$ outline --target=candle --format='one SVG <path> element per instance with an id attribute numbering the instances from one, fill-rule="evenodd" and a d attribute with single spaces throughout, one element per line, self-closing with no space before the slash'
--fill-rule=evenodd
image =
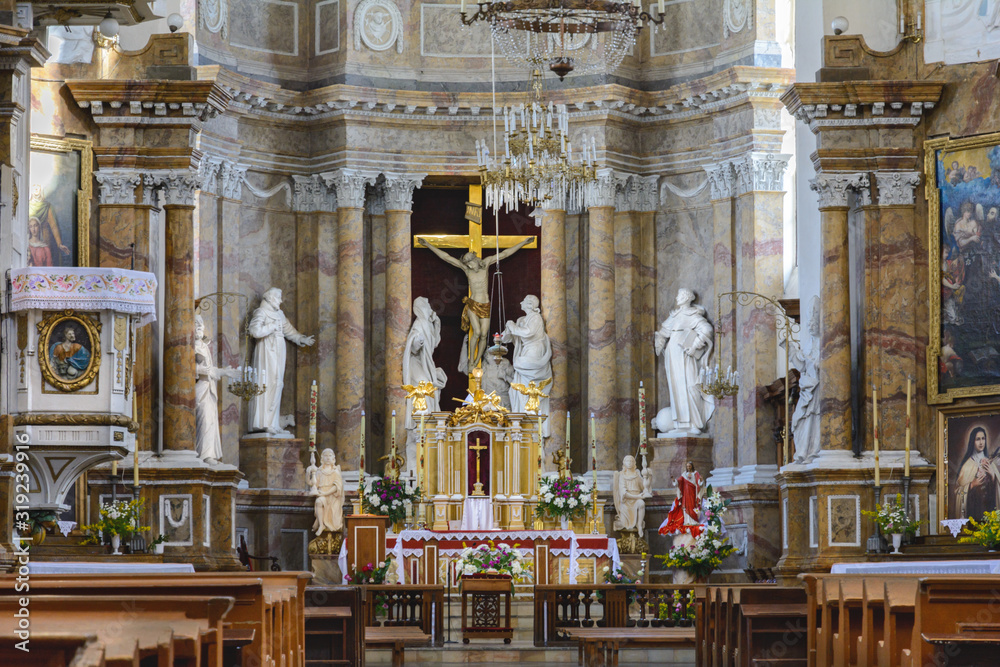
<path id="1" fill-rule="evenodd" d="M 310 395 L 310 411 L 309 434 L 309 446 L 310 450 L 315 450 L 316 446 L 317 432 L 317 384 L 314 379 L 311 384 Z"/>
<path id="2" fill-rule="evenodd" d="M 138 461 L 139 449 L 139 441 L 137 436 L 134 443 L 134 460 L 133 483 L 136 488 L 139 484 L 139 465 Z M 132 408 L 133 417 L 132 419 L 133 423 L 137 422 L 137 394 L 135 389 L 133 387 Z"/>
<path id="3" fill-rule="evenodd" d="M 644 454 L 646 450 L 646 424 L 645 401 L 645 392 L 643 382 L 640 380 L 639 387 L 639 423 L 640 445 L 641 452 Z"/>
<path id="4" fill-rule="evenodd" d="M 117 475 L 117 460 L 113 460 L 111 466 L 111 471 L 112 477 L 116 477 Z"/>
<path id="5" fill-rule="evenodd" d="M 878 418 L 878 407 L 877 390 L 874 383 L 872 388 L 873 402 L 873 419 L 874 441 L 874 457 L 875 461 L 874 478 L 875 486 L 880 486 L 879 453 Z"/>
<path id="6" fill-rule="evenodd" d="M 363 486 L 365 471 L 365 459 L 366 455 L 365 448 L 365 435 L 366 431 L 365 426 L 365 411 L 361 410 L 361 417 L 360 440 L 359 473 L 359 494 L 363 493 Z"/>
<path id="7" fill-rule="evenodd" d="M 596 420 L 593 412 L 591 412 L 591 448 L 592 468 L 595 486 L 595 490 L 597 478 L 596 474 L 597 470 L 596 457 Z"/>
<path id="8" fill-rule="evenodd" d="M 907 376 L 906 410 L 905 443 L 904 474 L 906 477 L 910 477 L 910 430 L 911 408 L 911 377 Z"/>
<path id="9" fill-rule="evenodd" d="M 461 7 L 460 11 L 463 15 L 466 11 L 466 0 L 461 0 Z"/>
<path id="10" fill-rule="evenodd" d="M 425 421 L 425 415 L 421 414 L 420 419 L 420 437 L 418 445 L 419 452 L 417 456 L 418 460 L 417 473 L 417 485 L 421 490 L 421 498 L 423 495 L 423 477 L 424 455 Z"/>
<path id="11" fill-rule="evenodd" d="M 391 442 L 389 468 L 391 469 L 395 469 L 396 451 L 396 412 L 394 409 L 391 414 L 392 418 L 391 433 Z"/>
<path id="12" fill-rule="evenodd" d="M 658 12 L 661 17 L 662 17 L 665 11 L 665 1 L 663 0 L 658 0 Z"/>

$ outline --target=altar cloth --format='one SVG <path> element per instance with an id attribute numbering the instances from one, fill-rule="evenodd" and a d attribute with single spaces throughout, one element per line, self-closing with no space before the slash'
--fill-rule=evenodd
<path id="1" fill-rule="evenodd" d="M 490 541 L 515 546 L 522 556 L 532 555 L 535 540 L 550 540 L 550 555 L 555 556 L 567 556 L 569 560 L 569 578 L 574 581 L 579 573 L 578 557 L 608 557 L 611 561 L 613 571 L 621 566 L 620 553 L 615 539 L 604 535 L 575 534 L 571 531 L 554 530 L 480 531 L 451 531 L 405 530 L 394 536 L 386 536 L 386 552 L 391 552 L 396 563 L 399 584 L 406 584 L 404 561 L 405 557 L 422 556 L 423 544 L 432 539 L 438 540 L 438 552 L 440 556 L 453 557 L 469 546 L 475 546 Z"/>
<path id="2" fill-rule="evenodd" d="M 140 326 L 156 320 L 156 296 L 157 280 L 153 273 L 105 267 L 25 267 L 11 270 L 11 311 L 32 309 L 57 310 L 95 310 L 106 309 L 139 316 Z"/>
<path id="3" fill-rule="evenodd" d="M 830 570 L 832 574 L 934 574 L 1000 574 L 1000 560 L 953 560 L 951 561 L 919 561 L 868 563 L 835 563 Z"/>
<path id="4" fill-rule="evenodd" d="M 487 496 L 469 496 L 464 499 L 463 512 L 460 529 L 466 531 L 494 530 L 493 511 L 491 498 Z"/>

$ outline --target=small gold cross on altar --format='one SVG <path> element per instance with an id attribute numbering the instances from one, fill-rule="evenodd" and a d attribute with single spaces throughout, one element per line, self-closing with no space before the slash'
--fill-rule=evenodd
<path id="1" fill-rule="evenodd" d="M 480 445 L 480 441 L 477 436 L 475 445 L 468 448 L 476 451 L 476 481 L 474 485 L 473 496 L 484 496 L 483 485 L 481 482 L 480 473 L 480 461 L 481 451 L 488 448 L 484 445 Z"/>

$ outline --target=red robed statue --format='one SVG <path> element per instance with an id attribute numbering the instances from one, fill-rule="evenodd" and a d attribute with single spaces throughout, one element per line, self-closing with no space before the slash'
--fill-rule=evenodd
<path id="1" fill-rule="evenodd" d="M 695 471 L 692 463 L 688 462 L 684 473 L 674 482 L 678 489 L 678 494 L 674 501 L 665 521 L 660 526 L 659 533 L 665 535 L 675 535 L 688 532 L 694 539 L 699 536 L 704 527 L 700 522 L 701 501 L 704 493 L 704 484 L 700 474 Z"/>

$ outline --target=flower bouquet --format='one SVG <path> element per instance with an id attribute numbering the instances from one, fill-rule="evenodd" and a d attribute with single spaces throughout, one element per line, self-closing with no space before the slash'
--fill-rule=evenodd
<path id="1" fill-rule="evenodd" d="M 492 540 L 477 547 L 466 547 L 461 553 L 459 558 L 456 562 L 456 572 L 459 577 L 467 577 L 479 574 L 502 575 L 507 575 L 514 579 L 518 579 L 527 576 L 522 558 L 516 544 L 512 547 L 504 543 L 495 544 Z"/>
<path id="2" fill-rule="evenodd" d="M 736 548 L 729 543 L 722 518 L 727 510 L 729 501 L 708 487 L 702 502 L 704 521 L 704 528 L 691 544 L 676 545 L 665 555 L 654 556 L 662 561 L 665 567 L 685 570 L 698 579 L 706 579 L 713 571 L 719 567 L 724 559 L 736 552 Z"/>
<path id="3" fill-rule="evenodd" d="M 143 532 L 151 529 L 147 527 L 139 526 L 139 517 L 142 513 L 143 499 L 138 500 L 118 501 L 110 503 L 102 503 L 100 510 L 100 520 L 93 524 L 82 526 L 81 530 L 88 531 L 89 535 L 83 540 L 82 544 L 100 544 L 100 534 L 110 535 L 115 555 L 119 554 L 118 549 L 121 535 L 128 533 Z"/>
<path id="4" fill-rule="evenodd" d="M 920 525 L 919 521 L 911 520 L 903 506 L 901 494 L 897 494 L 895 499 L 880 506 L 874 511 L 863 510 L 862 514 L 873 519 L 875 523 L 879 526 L 883 533 L 891 535 L 896 534 L 915 534 Z"/>
<path id="5" fill-rule="evenodd" d="M 569 519 L 585 514 L 591 491 L 578 479 L 572 477 L 565 479 L 546 477 L 540 481 L 536 514 L 540 517 L 547 515 L 553 518 L 560 518 L 565 517 Z"/>
<path id="6" fill-rule="evenodd" d="M 420 496 L 419 488 L 408 488 L 405 482 L 375 477 L 366 477 L 365 490 L 362 496 L 362 508 L 364 512 L 380 515 L 387 515 L 391 523 L 395 524 L 404 520 L 406 516 L 406 503 L 414 504 L 419 502 Z"/>
<path id="7" fill-rule="evenodd" d="M 1000 511 L 985 511 L 981 522 L 970 517 L 966 526 L 964 526 L 962 535 L 959 539 L 959 543 L 966 543 L 979 544 L 989 550 L 1000 548 Z"/>
<path id="8" fill-rule="evenodd" d="M 382 584 L 386 583 L 388 572 L 392 562 L 392 554 L 386 554 L 385 560 L 376 565 L 370 562 L 359 570 L 346 576 L 347 582 L 352 585 Z M 375 596 L 374 604 L 376 615 L 382 615 L 387 614 L 389 608 L 387 595 L 380 595 Z"/>

